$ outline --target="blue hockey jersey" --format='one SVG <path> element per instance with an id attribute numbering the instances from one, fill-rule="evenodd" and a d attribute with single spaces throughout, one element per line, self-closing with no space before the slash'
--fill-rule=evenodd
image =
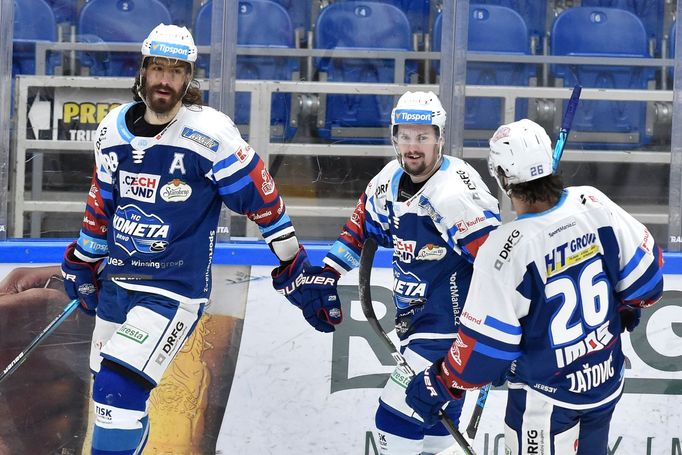
<path id="1" fill-rule="evenodd" d="M 411 198 L 399 202 L 399 183 L 405 173 L 396 160 L 390 162 L 369 182 L 344 230 L 323 261 L 342 273 L 358 266 L 362 245 L 367 237 L 375 238 L 380 245 L 393 249 L 393 294 L 397 312 L 396 329 L 403 347 L 413 340 L 454 338 L 457 321 L 468 291 L 473 259 L 490 232 L 499 225 L 499 212 L 497 200 L 493 197 L 479 175 L 469 164 L 457 158 L 445 156 L 439 169 Z"/>
<path id="2" fill-rule="evenodd" d="M 662 255 L 649 231 L 639 222 L 594 187 L 566 187 L 556 206 L 542 213 L 526 214 L 496 230 L 481 249 L 474 265 L 474 272 L 458 335 L 445 360 L 443 376 L 449 386 L 468 389 L 479 387 L 501 376 L 510 366 L 509 387 L 526 389 L 559 406 L 574 409 L 589 409 L 611 401 L 619 396 L 623 387 L 624 358 L 621 348 L 621 327 L 619 309 L 625 304 L 641 307 L 654 303 L 662 296 Z"/>
<path id="3" fill-rule="evenodd" d="M 209 107 L 182 106 L 177 115 L 162 132 L 153 137 L 136 137 L 127 128 L 124 114 L 135 104 L 131 103 L 117 107 L 102 122 L 97 129 L 95 146 L 96 168 L 88 198 L 84 220 L 75 253 L 83 261 L 93 261 L 108 256 L 107 277 L 123 288 L 163 295 L 177 301 L 201 303 L 207 301 L 211 287 L 211 267 L 220 207 L 224 203 L 233 211 L 244 214 L 257 223 L 266 242 L 293 232 L 293 227 L 274 183 L 263 162 L 242 138 L 231 120 L 222 113 Z"/>

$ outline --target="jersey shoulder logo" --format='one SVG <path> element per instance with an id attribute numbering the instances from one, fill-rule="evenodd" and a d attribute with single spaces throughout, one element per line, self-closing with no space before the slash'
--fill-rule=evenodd
<path id="1" fill-rule="evenodd" d="M 181 136 L 194 142 L 216 153 L 220 145 L 219 141 L 201 132 L 194 129 L 188 127 L 184 127 Z"/>

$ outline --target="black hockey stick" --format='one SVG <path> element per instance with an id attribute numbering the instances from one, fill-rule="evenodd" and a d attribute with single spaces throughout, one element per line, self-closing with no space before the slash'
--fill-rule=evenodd
<path id="1" fill-rule="evenodd" d="M 397 365 L 404 369 L 411 377 L 415 377 L 415 372 L 396 348 L 379 323 L 373 308 L 370 287 L 370 282 L 372 266 L 375 253 L 377 249 L 377 242 L 370 238 L 365 241 L 361 254 L 359 272 L 359 294 L 362 310 L 366 318 L 375 332 L 389 350 Z M 441 411 L 439 417 L 445 427 L 464 451 L 468 455 L 475 455 L 474 450 L 469 443 L 460 432 L 452 420 Z"/>
<path id="2" fill-rule="evenodd" d="M 0 383 L 12 374 L 28 357 L 33 350 L 47 337 L 69 317 L 79 305 L 79 299 L 75 299 L 70 302 L 66 306 L 62 312 L 44 328 L 42 332 L 21 352 L 15 358 L 2 372 L 0 375 Z"/>
<path id="3" fill-rule="evenodd" d="M 582 88 L 579 84 L 576 84 L 573 89 L 572 93 L 567 104 L 559 133 L 556 142 L 552 160 L 552 171 L 556 172 L 566 144 L 573 120 L 575 113 L 577 109 Z"/>

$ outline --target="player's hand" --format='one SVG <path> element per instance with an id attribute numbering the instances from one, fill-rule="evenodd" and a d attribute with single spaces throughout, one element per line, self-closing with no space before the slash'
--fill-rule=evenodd
<path id="1" fill-rule="evenodd" d="M 100 270 L 101 260 L 94 263 L 85 262 L 77 258 L 74 254 L 74 250 L 76 242 L 74 241 L 66 249 L 61 267 L 62 275 L 64 279 L 64 288 L 68 296 L 72 299 L 79 299 L 81 308 L 90 315 L 94 315 L 97 304 L 100 285 L 98 277 Z"/>
<path id="2" fill-rule="evenodd" d="M 298 253 L 291 262 L 272 270 L 273 287 L 293 304 L 301 309 L 306 320 L 317 330 L 323 332 L 332 332 L 337 324 L 342 322 L 342 313 L 337 292 L 338 273 L 329 267 L 310 266 L 304 247 L 301 246 Z"/>
<path id="3" fill-rule="evenodd" d="M 457 396 L 452 393 L 439 376 L 441 360 L 438 360 L 427 369 L 417 374 L 410 382 L 406 390 L 406 401 L 409 406 L 416 411 L 423 420 L 426 427 L 431 427 L 439 421 L 440 410 L 449 402 L 457 399 L 461 399 L 465 396 L 462 390 Z"/>
<path id="4" fill-rule="evenodd" d="M 641 309 L 623 305 L 619 307 L 619 313 L 621 325 L 621 333 L 625 331 L 631 332 L 639 325 L 641 316 Z"/>

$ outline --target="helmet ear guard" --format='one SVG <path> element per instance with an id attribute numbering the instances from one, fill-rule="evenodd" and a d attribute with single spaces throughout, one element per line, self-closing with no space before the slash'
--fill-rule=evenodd
<path id="1" fill-rule="evenodd" d="M 490 175 L 495 178 L 502 191 L 508 192 L 508 185 L 527 182 L 551 175 L 553 171 L 552 164 L 552 149 L 549 137 L 541 126 L 530 120 L 524 119 L 519 121 L 500 126 L 489 141 L 490 149 L 488 165 Z M 500 181 L 500 170 L 506 181 Z"/>

